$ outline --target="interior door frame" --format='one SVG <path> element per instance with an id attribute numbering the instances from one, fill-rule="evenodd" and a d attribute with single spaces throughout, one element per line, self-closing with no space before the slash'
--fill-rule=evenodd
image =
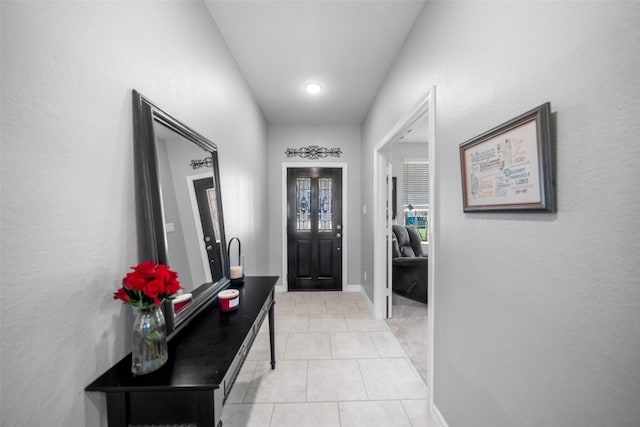
<path id="1" fill-rule="evenodd" d="M 422 92 L 411 110 L 398 121 L 373 149 L 374 193 L 373 206 L 374 260 L 374 307 L 376 318 L 385 319 L 386 310 L 387 264 L 388 260 L 386 255 L 388 248 L 391 244 L 391 229 L 387 227 L 387 221 L 385 185 L 385 175 L 389 162 L 385 152 L 419 117 L 426 113 L 429 126 L 428 131 L 428 152 L 430 161 L 429 176 L 430 205 L 429 210 L 428 233 L 430 237 L 428 248 L 429 265 L 428 274 L 427 347 L 427 356 L 429 408 L 431 413 L 434 406 L 433 398 L 434 394 L 434 315 L 436 307 L 435 291 L 436 285 L 435 272 L 437 268 L 436 256 L 439 234 L 437 234 L 439 219 L 437 215 L 437 206 L 440 200 L 435 186 L 436 174 L 436 155 L 435 86 L 431 86 Z"/>
<path id="2" fill-rule="evenodd" d="M 349 233 L 347 209 L 348 191 L 347 180 L 348 176 L 347 171 L 347 163 L 341 162 L 306 162 L 288 162 L 282 163 L 282 209 L 281 213 L 282 221 L 282 265 L 281 282 L 283 291 L 288 291 L 288 264 L 287 219 L 287 173 L 289 168 L 310 168 L 314 167 L 321 168 L 334 168 L 341 169 L 342 179 L 342 241 L 341 245 L 342 257 L 342 279 L 341 288 L 342 292 L 347 291 L 347 282 L 348 266 L 347 262 L 348 246 L 348 237 Z"/>
<path id="3" fill-rule="evenodd" d="M 388 203 L 385 204 L 386 208 L 386 213 L 385 230 L 387 239 L 386 240 L 386 252 L 385 256 L 386 264 L 386 278 L 385 295 L 387 296 L 386 303 L 386 318 L 393 318 L 392 297 L 392 289 L 390 285 L 392 284 L 392 262 L 393 244 L 392 240 L 393 208 L 392 190 L 393 180 L 393 154 L 389 157 L 385 157 L 386 163 L 386 168 L 384 169 L 386 194 L 385 199 Z"/>

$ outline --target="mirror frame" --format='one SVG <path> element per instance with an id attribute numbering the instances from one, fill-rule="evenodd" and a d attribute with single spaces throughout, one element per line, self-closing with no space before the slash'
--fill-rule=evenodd
<path id="1" fill-rule="evenodd" d="M 213 178 L 217 195 L 220 235 L 220 248 L 223 276 L 217 281 L 202 284 L 192 291 L 192 303 L 176 314 L 171 300 L 164 300 L 163 305 L 168 340 L 180 330 L 211 301 L 217 297 L 218 292 L 229 286 L 229 266 L 225 234 L 221 196 L 217 145 L 190 128 L 161 109 L 137 91 L 133 90 L 133 107 L 136 183 L 136 197 L 138 218 L 139 255 L 142 260 L 168 265 L 168 251 L 163 212 L 161 189 L 159 182 L 156 137 L 153 126 L 155 122 L 165 126 L 210 153 L 213 161 Z"/>

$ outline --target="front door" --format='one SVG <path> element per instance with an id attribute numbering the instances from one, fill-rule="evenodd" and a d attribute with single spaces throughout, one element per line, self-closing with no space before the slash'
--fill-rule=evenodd
<path id="1" fill-rule="evenodd" d="M 342 247 L 341 243 L 344 232 L 342 225 L 342 168 L 314 168 L 288 168 L 287 173 L 287 233 L 288 287 L 289 291 L 320 290 L 342 290 Z"/>
<path id="2" fill-rule="evenodd" d="M 219 221 L 213 221 L 212 218 L 217 218 L 218 214 L 216 195 L 213 179 L 209 178 L 194 180 L 193 183 L 203 232 L 204 246 L 206 251 L 213 282 L 216 281 L 224 275 L 224 270 L 225 266 L 221 265 L 218 260 L 222 260 L 221 249 L 220 242 L 221 234 L 218 228 Z"/>

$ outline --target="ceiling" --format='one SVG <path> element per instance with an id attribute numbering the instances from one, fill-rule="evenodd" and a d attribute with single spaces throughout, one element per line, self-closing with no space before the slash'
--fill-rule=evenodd
<path id="1" fill-rule="evenodd" d="M 352 0 L 224 1 L 207 0 L 206 4 L 209 10 L 257 101 L 270 124 L 361 124 L 424 3 L 424 0 Z M 310 81 L 320 82 L 324 89 L 316 95 L 309 95 L 303 87 Z"/>

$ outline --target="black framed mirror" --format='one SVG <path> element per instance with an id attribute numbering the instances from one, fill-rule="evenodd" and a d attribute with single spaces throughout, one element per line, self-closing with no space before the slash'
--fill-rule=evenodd
<path id="1" fill-rule="evenodd" d="M 136 181 L 140 250 L 142 260 L 165 264 L 178 273 L 178 278 L 183 288 L 180 295 L 172 301 L 164 300 L 163 307 L 169 339 L 223 289 L 229 285 L 228 262 L 221 197 L 217 146 L 209 140 L 159 108 L 138 92 L 133 90 L 133 107 Z"/>

